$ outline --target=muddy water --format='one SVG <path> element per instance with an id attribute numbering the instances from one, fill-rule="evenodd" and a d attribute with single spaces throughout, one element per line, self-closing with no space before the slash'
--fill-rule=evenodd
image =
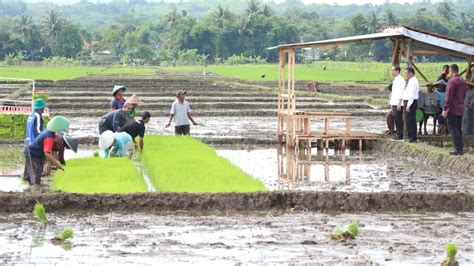
<path id="1" fill-rule="evenodd" d="M 105 214 L 63 215 L 49 215 L 50 224 L 44 229 L 28 214 L 14 214 L 0 218 L 0 264 L 72 264 L 93 263 L 99 265 L 106 264 L 174 264 L 193 263 L 217 265 L 235 264 L 320 263 L 327 265 L 368 265 L 372 264 L 385 265 L 439 265 L 444 258 L 444 245 L 449 242 L 455 242 L 459 248 L 457 259 L 461 265 L 472 265 L 474 261 L 474 248 L 472 244 L 474 231 L 474 213 L 446 214 L 440 213 L 418 214 L 341 214 L 333 215 L 317 213 L 268 213 L 226 214 L 208 213 L 195 215 L 190 213 L 180 214 L 173 213 L 155 214 L 126 214 L 111 213 Z M 338 226 L 343 227 L 352 221 L 357 221 L 360 225 L 360 236 L 353 240 L 342 242 L 329 240 L 333 229 Z M 74 231 L 74 238 L 65 246 L 54 246 L 50 241 L 56 232 L 66 227 L 71 227 Z"/>
<path id="2" fill-rule="evenodd" d="M 269 189 L 274 190 L 331 191 L 358 192 L 383 192 L 387 191 L 394 192 L 465 192 L 474 193 L 474 185 L 472 181 L 474 177 L 450 172 L 441 167 L 429 167 L 408 158 L 402 158 L 379 152 L 372 152 L 368 151 L 363 153 L 353 152 L 347 150 L 342 154 L 331 151 L 317 151 L 313 148 L 312 160 L 309 175 L 304 178 L 292 177 L 279 175 L 278 168 L 278 153 L 276 148 L 270 149 L 242 150 L 218 150 L 218 154 L 226 158 L 246 172 L 262 180 Z M 282 167 L 288 167 L 286 157 Z"/>

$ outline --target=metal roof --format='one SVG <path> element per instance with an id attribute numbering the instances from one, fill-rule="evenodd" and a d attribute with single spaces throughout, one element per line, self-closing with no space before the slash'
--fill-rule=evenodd
<path id="1" fill-rule="evenodd" d="M 434 33 L 424 31 L 409 27 L 402 26 L 404 27 L 389 27 L 385 28 L 379 33 L 370 34 L 333 39 L 310 42 L 287 44 L 283 44 L 273 47 L 267 49 L 283 49 L 294 48 L 317 47 L 331 46 L 356 42 L 366 41 L 397 37 L 405 38 L 413 40 L 415 45 L 419 45 L 427 47 L 434 50 L 441 50 L 458 57 L 467 58 L 474 56 L 474 44 Z"/>

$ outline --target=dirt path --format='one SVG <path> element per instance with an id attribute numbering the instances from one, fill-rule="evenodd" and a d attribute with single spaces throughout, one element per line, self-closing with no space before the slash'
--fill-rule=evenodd
<path id="1" fill-rule="evenodd" d="M 2 245 L 0 252 L 0 264 L 72 264 L 93 263 L 98 265 L 109 264 L 173 264 L 196 263 L 208 265 L 263 264 L 279 264 L 370 265 L 439 265 L 444 258 L 444 246 L 453 240 L 459 247 L 458 260 L 461 265 L 472 265 L 474 261 L 474 248 L 472 244 L 474 229 L 474 213 L 445 214 L 441 213 L 419 214 L 338 214 L 334 215 L 315 213 L 250 213 L 245 214 L 233 213 L 161 213 L 149 214 L 107 213 L 105 214 L 69 214 L 48 216 L 51 222 L 45 230 L 40 230 L 38 224 L 30 215 L 18 214 L 3 216 L 0 220 L 0 241 Z M 342 242 L 330 240 L 330 234 L 335 227 L 347 225 L 350 221 L 357 221 L 360 225 L 360 236 L 353 240 Z M 71 227 L 74 231 L 74 237 L 70 242 L 69 251 L 64 250 L 61 246 L 55 246 L 49 240 L 54 236 L 54 232 L 66 227 Z"/>

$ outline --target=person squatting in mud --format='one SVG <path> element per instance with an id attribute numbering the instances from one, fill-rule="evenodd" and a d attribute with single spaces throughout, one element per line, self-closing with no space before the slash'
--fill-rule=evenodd
<path id="1" fill-rule="evenodd" d="M 52 164 L 56 166 L 56 169 L 63 170 L 62 163 L 53 157 L 53 146 L 55 141 L 56 133 L 66 130 L 70 126 L 70 121 L 64 117 L 60 116 L 55 116 L 47 125 L 46 127 L 31 144 L 25 146 L 24 153 L 25 160 L 24 175 L 24 180 L 28 181 L 30 185 L 37 186 L 41 185 L 41 179 L 45 161 L 45 157 Z"/>
<path id="2" fill-rule="evenodd" d="M 191 109 L 189 103 L 185 100 L 185 96 L 188 92 L 181 90 L 177 90 L 176 95 L 177 99 L 173 103 L 170 112 L 168 124 L 166 126 L 167 129 L 170 125 L 174 117 L 175 127 L 175 135 L 190 135 L 190 125 L 189 121 L 191 121 L 195 126 L 198 125 L 194 120 L 191 115 Z"/>

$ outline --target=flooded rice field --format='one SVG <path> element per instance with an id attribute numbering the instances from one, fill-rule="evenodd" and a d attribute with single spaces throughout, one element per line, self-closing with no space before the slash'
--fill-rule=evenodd
<path id="1" fill-rule="evenodd" d="M 474 230 L 474 213 L 446 214 L 442 213 L 410 214 L 328 214 L 301 212 L 279 213 L 176 213 L 132 214 L 111 213 L 101 214 L 54 214 L 49 216 L 50 223 L 44 228 L 29 214 L 12 214 L 0 217 L 0 244 L 0 264 L 33 264 L 37 265 L 56 264 L 128 264 L 141 265 L 162 264 L 184 264 L 193 263 L 209 265 L 261 264 L 279 264 L 283 263 L 329 265 L 439 265 L 445 257 L 444 246 L 449 242 L 455 242 L 459 248 L 457 259 L 461 265 L 474 265 L 474 249 L 473 240 Z M 330 235 L 335 227 L 342 227 L 353 221 L 358 222 L 360 234 L 356 239 L 343 242 L 330 240 Z M 50 240 L 56 232 L 68 227 L 73 229 L 74 237 L 62 245 L 54 245 Z"/>

